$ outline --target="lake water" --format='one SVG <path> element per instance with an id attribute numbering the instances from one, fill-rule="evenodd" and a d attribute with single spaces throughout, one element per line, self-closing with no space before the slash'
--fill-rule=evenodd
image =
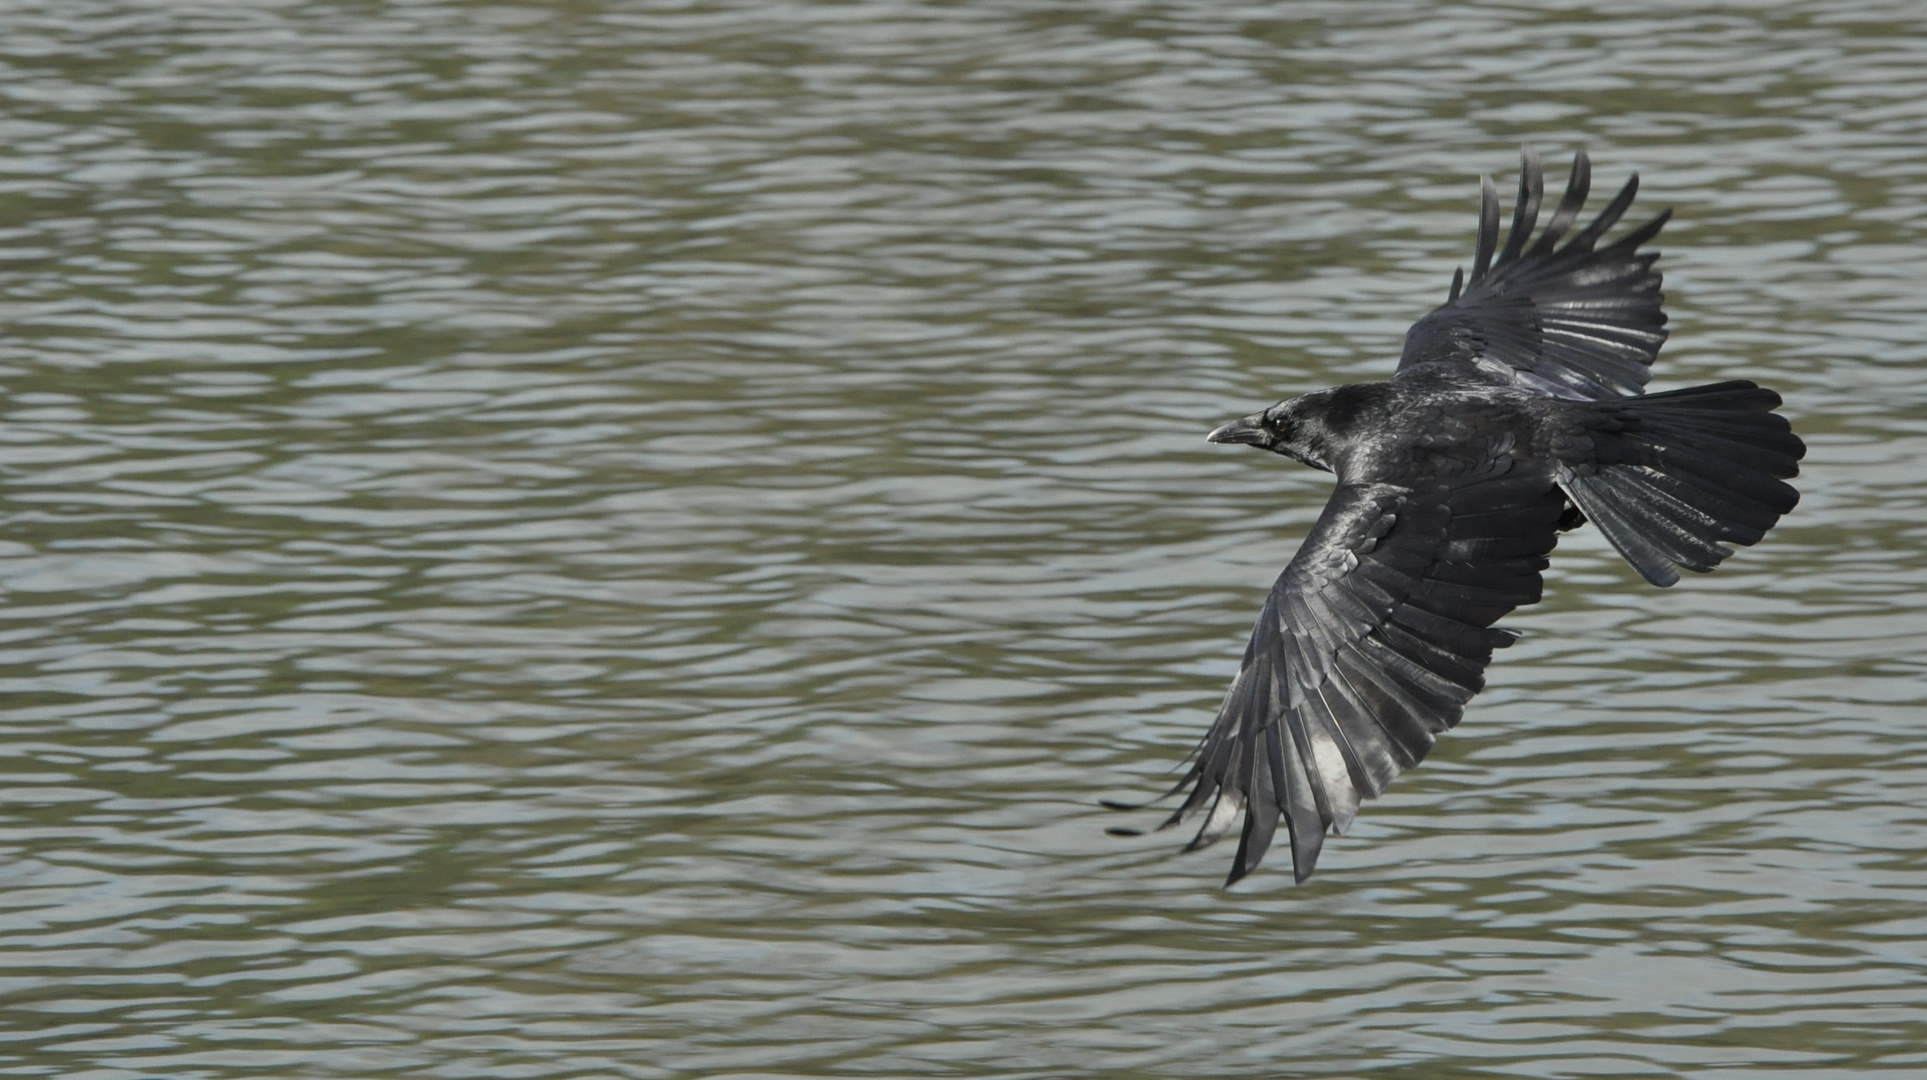
<path id="1" fill-rule="evenodd" d="M 0 1076 L 73 1078 L 1481 1077 L 1859 1078 L 1927 1072 L 1927 11 L 1914 2 L 1427 7 L 1406 3 L 208 3 L 12 4 L 0 13 L 1 537 Z M 1324 503 L 1329 478 L 1201 435 L 1293 392 L 1389 374 L 1402 335 L 1470 258 L 1480 172 L 1510 184 L 1521 142 L 1544 152 L 1554 185 L 1584 145 L 1602 196 L 1638 169 L 1642 212 L 1678 208 L 1661 242 L 1673 333 L 1655 387 L 1750 376 L 1779 389 L 1809 446 L 1801 507 L 1760 546 L 1668 592 L 1643 586 L 1590 529 L 1573 535 L 1461 728 L 1325 850 L 1317 878 L 1294 888 L 1284 854 L 1227 892 L 1230 845 L 1180 857 L 1176 832 L 1118 840 L 1097 801 L 1154 794 L 1209 722 L 1266 589 Z"/>

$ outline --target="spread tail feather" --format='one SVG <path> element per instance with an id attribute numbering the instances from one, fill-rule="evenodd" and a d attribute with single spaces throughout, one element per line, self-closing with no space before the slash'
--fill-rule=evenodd
<path id="1" fill-rule="evenodd" d="M 1679 581 L 1680 569 L 1708 572 L 1733 553 L 1725 544 L 1751 545 L 1798 503 L 1798 492 L 1784 481 L 1796 475 L 1806 447 L 1774 409 L 1782 403 L 1778 395 L 1749 381 L 1739 380 L 1602 403 L 1604 426 L 1596 435 L 1594 462 L 1562 464 L 1558 480 L 1569 498 L 1598 527 L 1617 551 L 1650 583 L 1664 587 Z"/>

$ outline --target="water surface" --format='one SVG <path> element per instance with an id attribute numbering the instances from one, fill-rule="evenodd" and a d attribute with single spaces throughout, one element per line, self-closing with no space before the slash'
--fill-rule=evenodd
<path id="1" fill-rule="evenodd" d="M 0 14 L 0 511 L 0 722 L 0 1072 L 97 1080 L 272 1077 L 1534 1076 L 1869 1077 L 1927 1070 L 1927 752 L 1927 503 L 1927 15 L 1908 3 L 1489 8 L 1395 4 L 320 4 L 15 5 Z M 1780 389 L 1811 448 L 1797 514 L 1711 577 L 1650 590 L 1589 531 L 1573 536 L 1461 729 L 1334 842 L 1306 887 L 1277 865 L 1225 892 L 1229 848 L 1176 858 L 1177 837 L 1118 841 L 1097 801 L 1153 793 L 1208 723 L 1265 590 L 1325 501 L 1323 475 L 1200 439 L 1210 427 L 1303 389 L 1387 375 L 1404 331 L 1470 256 L 1479 172 L 1511 173 L 1523 141 L 1557 162 L 1586 146 L 1602 191 L 1638 169 L 1646 208 L 1677 207 L 1662 243 L 1673 331 L 1656 386 L 1750 376 Z"/>

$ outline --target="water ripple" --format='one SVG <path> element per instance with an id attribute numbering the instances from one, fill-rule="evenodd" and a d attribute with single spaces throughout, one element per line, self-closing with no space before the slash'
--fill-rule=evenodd
<path id="1" fill-rule="evenodd" d="M 9 527 L 1 541 L 0 990 L 10 1006 L 0 1064 L 30 1076 L 1262 1076 L 1896 1076 L 1922 1069 L 1923 692 L 1927 321 L 1926 25 L 1907 3 L 1413 9 L 1409 4 L 942 6 L 871 0 L 850 4 L 386 5 L 19 6 L 0 16 L 1 475 Z M 1652 204 L 1669 204 L 1667 386 L 1746 374 L 1782 389 L 1810 452 L 1799 513 L 1716 575 L 1664 593 L 1640 588 L 1597 535 L 1575 534 L 1465 725 L 1332 845 L 1308 887 L 1273 869 L 1224 893 L 1219 858 L 1106 837 L 1096 800 L 1158 790 L 1222 693 L 1261 593 L 1323 504 L 1325 479 L 1202 444 L 1209 426 L 1292 392 L 1385 373 L 1403 332 L 1469 254 L 1473 176 L 1507 168 L 1518 143 L 1591 150 L 1603 184 L 1640 169 Z"/>

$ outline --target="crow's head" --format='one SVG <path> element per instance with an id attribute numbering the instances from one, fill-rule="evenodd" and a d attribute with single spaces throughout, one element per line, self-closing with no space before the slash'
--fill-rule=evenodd
<path id="1" fill-rule="evenodd" d="M 1233 443 L 1250 445 L 1274 452 L 1322 470 L 1331 471 L 1327 450 L 1328 438 L 1319 410 L 1324 392 L 1284 401 L 1264 411 L 1218 427 L 1207 435 L 1207 440 L 1214 443 Z"/>

